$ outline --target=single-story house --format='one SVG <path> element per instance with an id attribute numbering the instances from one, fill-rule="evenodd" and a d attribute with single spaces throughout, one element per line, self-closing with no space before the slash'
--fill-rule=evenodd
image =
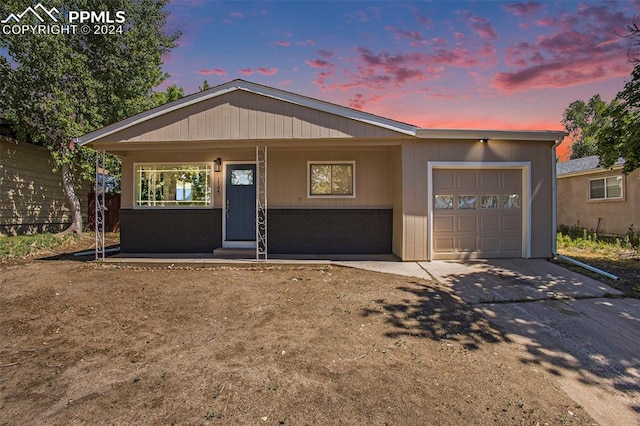
<path id="1" fill-rule="evenodd" d="M 589 156 L 582 158 L 570 160 L 557 164 L 557 219 L 558 225 L 582 228 L 603 234 L 623 235 L 628 233 L 632 226 L 635 233 L 640 225 L 640 200 L 638 196 L 640 189 L 640 170 L 634 171 L 627 175 L 622 174 L 623 160 L 618 160 L 611 170 L 600 167 L 598 156 Z"/>
<path id="2" fill-rule="evenodd" d="M 142 113 L 80 137 L 76 142 L 118 155 L 122 159 L 121 204 L 121 253 L 210 253 L 218 247 L 247 247 L 274 254 L 366 254 L 393 253 L 403 260 L 553 256 L 555 240 L 555 148 L 567 134 L 560 131 L 504 131 L 437 129 L 423 128 L 270 87 L 237 79 Z"/>
<path id="3" fill-rule="evenodd" d="M 10 124 L 0 110 L 0 235 L 21 235 L 42 232 L 58 232 L 67 228 L 72 222 L 71 214 L 63 187 L 60 173 L 52 173 L 53 161 L 48 149 L 29 143 L 18 143 Z M 86 193 L 89 186 L 85 183 L 77 189 L 79 194 Z M 83 203 L 82 214 L 86 224 L 87 206 Z"/>

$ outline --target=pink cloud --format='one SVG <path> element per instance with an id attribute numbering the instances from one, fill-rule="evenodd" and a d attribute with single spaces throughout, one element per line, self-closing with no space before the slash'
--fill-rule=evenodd
<path id="1" fill-rule="evenodd" d="M 491 24 L 488 19 L 481 17 L 466 16 L 466 20 L 471 28 L 481 39 L 486 40 L 495 40 L 498 35 L 496 31 Z"/>
<path id="2" fill-rule="evenodd" d="M 250 76 L 253 75 L 254 72 L 253 69 L 249 68 L 239 69 L 239 74 L 246 76 Z"/>
<path id="3" fill-rule="evenodd" d="M 362 110 L 367 104 L 381 100 L 383 97 L 379 95 L 374 95 L 366 96 L 360 93 L 356 93 L 353 97 L 349 99 L 349 107 L 352 108 Z"/>
<path id="4" fill-rule="evenodd" d="M 335 64 L 329 62 L 323 59 L 314 59 L 305 61 L 308 66 L 316 69 L 320 70 L 317 75 L 313 83 L 321 87 L 325 86 L 326 82 L 329 78 L 333 77 L 335 68 Z M 332 52 L 323 50 L 318 51 L 322 57 L 326 58 L 330 58 L 333 54 Z"/>
<path id="5" fill-rule="evenodd" d="M 225 70 L 218 68 L 214 69 L 201 69 L 197 71 L 198 74 L 203 75 L 215 75 L 224 76 L 228 74 Z"/>
<path id="6" fill-rule="evenodd" d="M 326 68 L 333 67 L 333 64 L 321 59 L 316 59 L 314 60 L 307 60 L 305 61 L 310 67 L 315 68 Z"/>
<path id="7" fill-rule="evenodd" d="M 308 39 L 309 40 L 301 41 L 296 42 L 297 45 L 302 46 L 311 46 L 315 45 L 315 41 Z"/>
<path id="8" fill-rule="evenodd" d="M 288 47 L 289 47 L 291 43 L 287 41 L 284 41 L 280 40 L 282 41 L 278 41 L 275 43 L 277 46 Z"/>
<path id="9" fill-rule="evenodd" d="M 230 11 L 229 16 L 236 18 L 243 18 L 246 16 L 241 12 L 235 11 L 237 12 L 231 12 Z"/>
<path id="10" fill-rule="evenodd" d="M 427 28 L 431 28 L 434 24 L 432 19 L 421 14 L 417 7 L 412 7 L 412 12 L 413 12 L 416 19 L 423 27 Z"/>
<path id="11" fill-rule="evenodd" d="M 623 28 L 630 18 L 619 12 L 612 13 L 604 6 L 596 6 L 589 4 L 580 5 L 577 12 L 548 19 L 552 32 L 538 37 L 534 43 L 521 42 L 505 50 L 505 63 L 517 69 L 496 74 L 492 85 L 506 92 L 546 87 L 567 87 L 597 81 L 608 78 L 628 75 L 631 68 L 627 59 L 627 47 L 625 41 L 615 34 L 618 28 Z"/>
<path id="12" fill-rule="evenodd" d="M 391 26 L 386 26 L 385 29 L 389 31 L 393 32 L 396 39 L 404 39 L 416 44 L 423 44 L 427 42 L 420 32 L 416 30 L 410 31 L 395 28 Z"/>
<path id="13" fill-rule="evenodd" d="M 517 3 L 510 3 L 503 6 L 505 10 L 517 16 L 525 16 L 534 14 L 538 12 L 541 8 L 541 4 L 537 2 L 533 1 Z"/>
<path id="14" fill-rule="evenodd" d="M 259 68 L 258 68 L 257 72 L 263 75 L 265 75 L 269 76 L 277 74 L 278 70 L 276 67 L 268 68 L 261 67 Z"/>

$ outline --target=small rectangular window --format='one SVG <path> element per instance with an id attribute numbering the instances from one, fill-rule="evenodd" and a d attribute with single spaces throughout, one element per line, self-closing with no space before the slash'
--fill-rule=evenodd
<path id="1" fill-rule="evenodd" d="M 348 163 L 337 163 L 331 164 L 309 163 L 309 196 L 354 196 L 354 171 L 355 163 L 350 162 Z"/>
<path id="2" fill-rule="evenodd" d="M 237 169 L 231 171 L 231 184 L 234 186 L 250 186 L 254 184 L 253 169 Z"/>
<path id="3" fill-rule="evenodd" d="M 481 208 L 484 209 L 497 209 L 498 207 L 498 196 L 496 195 L 485 195 L 481 196 Z"/>
<path id="4" fill-rule="evenodd" d="M 435 195 L 434 203 L 434 207 L 437 209 L 453 209 L 453 195 Z"/>
<path id="5" fill-rule="evenodd" d="M 516 194 L 511 194 L 507 195 L 503 195 L 503 199 L 502 208 L 505 209 L 519 209 L 521 206 L 520 199 L 520 195 Z"/>
<path id="6" fill-rule="evenodd" d="M 474 195 L 462 195 L 458 197 L 458 209 L 475 209 L 476 207 L 476 201 L 477 197 Z"/>
<path id="7" fill-rule="evenodd" d="M 611 177 L 589 180 L 589 197 L 591 200 L 608 199 L 619 199 L 623 197 L 623 191 L 622 184 L 623 180 L 621 175 Z"/>
<path id="8" fill-rule="evenodd" d="M 212 206 L 210 186 L 211 172 L 210 166 L 206 164 L 191 165 L 154 164 L 152 165 L 136 165 L 135 170 L 136 177 L 135 198 L 135 205 L 141 207 L 176 207 L 181 206 L 198 207 Z"/>

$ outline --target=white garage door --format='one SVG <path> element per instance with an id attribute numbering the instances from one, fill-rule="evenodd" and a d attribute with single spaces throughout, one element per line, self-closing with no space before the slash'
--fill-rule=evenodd
<path id="1" fill-rule="evenodd" d="M 522 172 L 518 169 L 433 169 L 433 245 L 432 259 L 501 258 L 522 256 Z"/>

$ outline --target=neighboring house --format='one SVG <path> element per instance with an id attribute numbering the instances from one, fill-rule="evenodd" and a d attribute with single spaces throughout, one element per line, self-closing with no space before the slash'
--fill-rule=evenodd
<path id="1" fill-rule="evenodd" d="M 555 247 L 554 211 L 555 147 L 567 134 L 559 131 L 506 131 L 426 129 L 284 91 L 240 80 L 235 80 L 140 114 L 78 138 L 77 142 L 118 155 L 122 160 L 120 228 L 122 253 L 210 253 L 218 247 L 256 247 L 256 238 L 267 238 L 268 254 L 358 254 L 393 253 L 404 260 L 507 257 L 550 257 Z"/>
<path id="2" fill-rule="evenodd" d="M 636 233 L 640 225 L 640 174 L 639 169 L 627 175 L 622 174 L 623 160 L 618 161 L 611 170 L 599 167 L 599 158 L 594 155 L 557 164 L 557 221 L 558 225 L 577 227 L 604 234 L 624 235 L 628 233 L 631 226 Z"/>
<path id="3" fill-rule="evenodd" d="M 71 224 L 71 217 L 67 199 L 63 189 L 60 173 L 52 173 L 52 162 L 50 154 L 47 149 L 28 143 L 19 143 L 15 140 L 9 124 L 0 113 L 0 235 L 16 235 L 31 234 L 39 232 L 58 232 L 63 230 Z M 87 192 L 87 188 L 83 187 L 78 193 L 81 200 L 85 200 L 83 194 Z M 83 205 L 83 215 L 86 222 L 86 205 Z"/>

